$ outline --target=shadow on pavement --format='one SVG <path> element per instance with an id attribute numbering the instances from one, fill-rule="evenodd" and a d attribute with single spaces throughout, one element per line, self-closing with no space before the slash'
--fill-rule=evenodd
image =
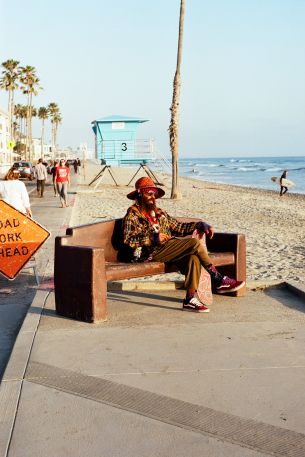
<path id="1" fill-rule="evenodd" d="M 279 286 L 272 288 L 268 288 L 263 291 L 265 295 L 276 300 L 287 308 L 305 313 L 305 307 L 303 301 L 298 296 L 287 289 L 285 285 Z"/>
<path id="2" fill-rule="evenodd" d="M 34 275 L 25 273 L 21 273 L 15 280 L 11 281 L 2 276 L 0 278 L 0 363 L 0 381 L 1 381 L 18 333 L 28 310 L 35 296 L 37 288 Z"/>

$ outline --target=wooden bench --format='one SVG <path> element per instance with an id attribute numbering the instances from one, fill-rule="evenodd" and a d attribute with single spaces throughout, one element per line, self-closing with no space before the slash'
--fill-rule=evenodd
<path id="1" fill-rule="evenodd" d="M 66 236 L 56 237 L 55 242 L 55 253 L 54 276 L 56 309 L 57 313 L 63 316 L 87 322 L 99 322 L 107 320 L 107 282 L 177 271 L 175 265 L 158 262 L 132 263 L 125 261 L 126 247 L 123 243 L 122 234 L 122 219 L 104 221 L 67 229 Z M 212 240 L 207 240 L 207 247 L 214 264 L 221 272 L 238 280 L 246 280 L 246 249 L 245 236 L 241 234 L 225 233 L 215 233 Z M 245 287 L 232 294 L 236 296 L 245 295 Z M 181 218 L 176 218 L 181 221 L 196 221 L 199 219 Z"/>

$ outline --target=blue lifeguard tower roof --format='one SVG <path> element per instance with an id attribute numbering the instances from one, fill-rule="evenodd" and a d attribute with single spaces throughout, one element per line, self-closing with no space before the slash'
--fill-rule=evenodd
<path id="1" fill-rule="evenodd" d="M 121 115 L 112 115 L 97 119 L 92 122 L 100 122 L 104 123 L 109 122 L 134 122 L 141 123 L 149 121 L 146 119 L 142 119 L 137 117 L 133 117 Z"/>

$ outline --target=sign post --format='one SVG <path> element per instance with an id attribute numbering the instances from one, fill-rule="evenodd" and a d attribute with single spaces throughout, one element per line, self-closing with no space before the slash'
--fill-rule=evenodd
<path id="1" fill-rule="evenodd" d="M 25 265 L 49 237 L 50 233 L 38 223 L 28 217 L 4 201 L 0 199 L 0 273 L 10 280 L 15 279 Z"/>

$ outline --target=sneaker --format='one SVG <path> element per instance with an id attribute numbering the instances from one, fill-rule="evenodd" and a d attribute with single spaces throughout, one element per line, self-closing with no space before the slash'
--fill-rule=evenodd
<path id="1" fill-rule="evenodd" d="M 184 299 L 183 302 L 183 310 L 189 311 L 200 312 L 208 312 L 210 311 L 208 307 L 201 303 L 196 297 L 193 297 L 189 300 Z"/>
<path id="2" fill-rule="evenodd" d="M 238 281 L 234 279 L 224 276 L 220 285 L 221 286 L 216 287 L 216 288 L 217 293 L 223 293 L 234 292 L 240 289 L 245 285 L 245 281 Z"/>

